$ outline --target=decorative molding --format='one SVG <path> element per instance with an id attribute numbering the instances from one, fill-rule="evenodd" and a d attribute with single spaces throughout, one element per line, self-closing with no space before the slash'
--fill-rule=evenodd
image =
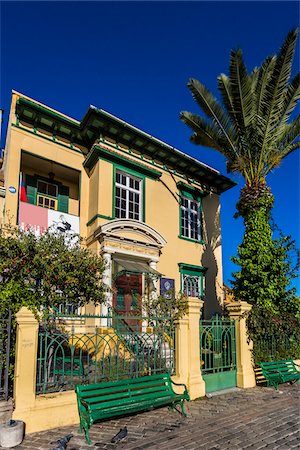
<path id="1" fill-rule="evenodd" d="M 161 249 L 166 245 L 166 241 L 161 234 L 154 229 L 148 225 L 142 222 L 136 220 L 130 219 L 115 219 L 111 221 L 104 224 L 96 229 L 94 233 L 94 237 L 102 241 L 109 238 L 115 240 L 126 242 L 139 244 L 145 247 L 152 247 L 157 249 Z M 135 238 L 122 237 L 120 234 L 123 232 L 126 233 L 132 233 L 142 237 L 146 240 L 138 240 Z"/>

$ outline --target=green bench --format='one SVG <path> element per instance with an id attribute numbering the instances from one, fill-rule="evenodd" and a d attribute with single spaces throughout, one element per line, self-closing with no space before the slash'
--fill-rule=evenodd
<path id="1" fill-rule="evenodd" d="M 275 386 L 276 390 L 278 389 L 278 385 L 282 383 L 290 382 L 294 382 L 300 379 L 300 372 L 297 370 L 296 365 L 293 360 L 282 360 L 278 361 L 266 362 L 261 362 L 260 365 L 262 369 L 262 372 L 267 381 L 267 384 Z"/>
<path id="2" fill-rule="evenodd" d="M 54 370 L 54 375 L 73 376 L 84 376 L 84 367 L 82 362 L 80 358 L 71 358 L 57 357 L 56 360 Z"/>
<path id="3" fill-rule="evenodd" d="M 77 396 L 78 409 L 80 418 L 80 433 L 85 429 L 86 443 L 91 444 L 89 436 L 89 429 L 92 424 L 98 420 L 149 410 L 164 406 L 168 406 L 175 409 L 177 405 L 181 405 L 182 414 L 186 416 L 184 409 L 184 400 L 190 400 L 186 385 L 174 383 L 168 373 L 154 375 L 111 382 L 103 382 L 95 384 L 83 385 L 76 385 L 75 389 Z M 184 394 L 176 394 L 173 389 L 172 385 L 184 387 Z"/>

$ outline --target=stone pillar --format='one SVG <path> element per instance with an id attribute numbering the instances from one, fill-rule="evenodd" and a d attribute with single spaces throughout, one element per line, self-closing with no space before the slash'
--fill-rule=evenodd
<path id="1" fill-rule="evenodd" d="M 252 351 L 253 345 L 252 340 L 249 344 L 247 341 L 247 333 L 246 320 L 244 314 L 250 311 L 252 307 L 251 305 L 244 301 L 235 301 L 230 303 L 226 306 L 229 313 L 229 317 L 235 320 L 236 332 L 236 347 L 237 369 L 237 386 L 243 388 L 256 387 L 255 375 L 252 363 Z"/>
<path id="2" fill-rule="evenodd" d="M 200 350 L 200 332 L 199 328 L 200 312 L 203 305 L 203 301 L 195 298 L 188 298 L 188 312 L 186 316 L 178 321 L 176 329 L 176 376 L 173 381 L 180 383 L 183 383 L 187 385 L 190 397 L 192 400 L 205 395 L 205 383 L 202 377 L 201 371 Z"/>
<path id="3" fill-rule="evenodd" d="M 38 322 L 31 311 L 24 307 L 23 306 L 16 315 L 17 326 L 16 347 L 15 369 L 14 388 L 14 395 L 15 409 L 12 418 L 17 419 L 22 417 L 22 411 L 29 410 L 34 406 L 36 393 L 36 379 L 37 359 L 38 337 Z"/>
<path id="4" fill-rule="evenodd" d="M 109 308 L 112 304 L 112 294 L 111 290 L 112 286 L 112 261 L 111 254 L 107 252 L 106 252 L 104 253 L 103 254 L 103 260 L 105 264 L 105 270 L 104 268 L 102 279 L 103 279 L 103 283 L 107 286 L 107 290 L 105 294 L 105 304 L 101 304 L 101 315 L 105 316 L 108 314 Z M 106 327 L 109 325 L 106 318 L 101 318 L 100 325 L 102 327 Z"/>

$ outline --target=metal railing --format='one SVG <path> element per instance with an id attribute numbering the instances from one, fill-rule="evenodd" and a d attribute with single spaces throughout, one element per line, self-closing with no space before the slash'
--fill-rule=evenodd
<path id="1" fill-rule="evenodd" d="M 168 317 L 146 317 L 134 315 L 120 316 L 115 312 L 105 316 L 76 315 L 57 314 L 51 321 L 40 326 L 37 365 L 37 378 L 36 389 L 37 393 L 55 392 L 73 389 L 76 384 L 86 384 L 137 377 L 157 373 L 168 372 L 173 374 L 175 369 L 175 355 L 174 346 L 175 330 L 172 320 Z"/>
<path id="2" fill-rule="evenodd" d="M 10 381 L 9 376 L 10 362 L 11 340 L 11 330 L 12 314 L 10 309 L 7 315 L 0 317 L 0 399 L 8 400 L 10 388 Z"/>
<path id="3" fill-rule="evenodd" d="M 255 340 L 253 346 L 253 355 L 254 365 L 258 366 L 260 362 L 267 361 L 273 361 L 287 359 L 300 359 L 300 342 L 298 336 L 288 335 L 283 333 L 279 336 L 267 334 L 260 338 Z"/>

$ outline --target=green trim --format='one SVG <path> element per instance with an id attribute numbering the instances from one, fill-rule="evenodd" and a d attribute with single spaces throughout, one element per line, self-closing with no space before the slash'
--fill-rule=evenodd
<path id="1" fill-rule="evenodd" d="M 198 266 L 184 263 L 178 263 L 180 275 L 180 291 L 183 292 L 182 280 L 182 276 L 183 274 L 193 276 L 197 276 L 201 279 L 200 290 L 200 297 L 198 298 L 203 298 L 204 294 L 204 277 L 207 271 L 207 268 L 202 266 Z"/>
<path id="2" fill-rule="evenodd" d="M 95 214 L 86 224 L 86 226 L 90 226 L 97 218 L 102 218 L 108 220 L 112 220 L 115 218 L 101 214 Z"/>
<path id="3" fill-rule="evenodd" d="M 190 241 L 188 242 L 193 242 L 195 244 L 204 244 L 204 240 L 203 239 L 201 240 L 197 240 L 185 237 L 185 236 L 178 235 L 178 239 L 179 238 L 183 240 Z"/>
<path id="4" fill-rule="evenodd" d="M 199 266 L 185 263 L 178 263 L 179 268 L 181 273 L 184 273 L 190 275 L 194 275 L 195 273 L 196 272 L 201 273 L 205 273 L 207 270 L 207 268 L 203 266 Z"/>
<path id="5" fill-rule="evenodd" d="M 116 177 L 116 171 L 119 170 L 125 173 L 136 177 L 141 179 L 142 183 L 142 217 L 141 221 L 145 223 L 145 216 L 146 218 L 145 210 L 146 200 L 145 202 L 146 196 L 146 177 L 144 174 L 128 168 L 119 164 L 113 164 L 113 188 L 112 211 L 112 215 L 114 219 L 116 218 L 115 213 L 115 207 L 116 203 L 115 199 L 116 193 L 115 195 Z"/>
<path id="6" fill-rule="evenodd" d="M 52 138 L 49 138 L 38 132 L 35 133 L 27 128 L 22 126 L 23 125 L 19 125 L 12 123 L 11 125 L 14 127 L 21 129 L 23 129 L 22 130 L 46 140 L 50 142 L 68 149 L 75 152 L 79 153 L 84 156 L 84 153 L 80 150 L 75 149 L 70 146 L 69 146 L 53 140 Z"/>
<path id="7" fill-rule="evenodd" d="M 176 183 L 178 190 L 192 196 L 194 198 L 201 198 L 207 195 L 207 193 L 202 190 L 190 185 L 189 185 L 181 181 Z"/>
<path id="8" fill-rule="evenodd" d="M 69 145 L 64 147 L 72 149 L 72 144 L 75 142 L 89 150 L 97 139 L 102 131 L 117 141 L 114 147 L 119 148 L 120 143 L 131 146 L 133 145 L 144 154 L 137 156 L 138 160 L 143 160 L 146 156 L 150 158 L 149 164 L 155 166 L 154 161 L 155 155 L 162 164 L 156 164 L 160 168 L 167 160 L 169 168 L 165 168 L 166 171 L 174 174 L 180 172 L 184 174 L 180 177 L 185 180 L 197 180 L 201 186 L 200 190 L 212 191 L 219 194 L 227 190 L 237 184 L 209 166 L 186 154 L 179 150 L 103 110 L 90 106 L 82 120 L 78 121 L 66 117 L 60 113 L 52 111 L 49 107 L 38 104 L 33 100 L 28 100 L 21 96 L 16 105 L 16 113 L 35 128 L 40 127 L 43 129 L 52 131 L 57 134 L 70 141 Z M 128 151 L 120 150 L 128 154 Z M 91 159 L 87 159 L 91 163 Z"/>
<path id="9" fill-rule="evenodd" d="M 117 164 L 121 164 L 122 166 L 134 171 L 135 171 L 139 174 L 143 174 L 153 179 L 157 179 L 161 177 L 162 173 L 146 166 L 138 163 L 126 158 L 118 153 L 112 152 L 106 149 L 104 149 L 98 146 L 94 146 L 93 150 L 89 154 L 83 164 L 83 166 L 89 168 L 89 169 L 93 168 L 97 161 L 100 159 Z"/>
<path id="10" fill-rule="evenodd" d="M 60 114 L 49 109 L 44 106 L 31 101 L 21 96 L 17 102 L 18 105 L 22 104 L 22 103 L 31 107 L 37 110 L 45 112 L 51 116 L 53 116 L 78 127 L 79 129 L 80 123 L 80 122 L 70 119 Z"/>

